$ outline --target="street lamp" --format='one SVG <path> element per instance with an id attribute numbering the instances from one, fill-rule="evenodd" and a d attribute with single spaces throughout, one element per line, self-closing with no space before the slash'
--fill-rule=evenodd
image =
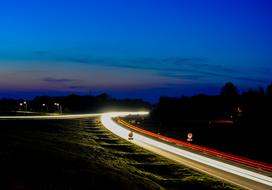
<path id="1" fill-rule="evenodd" d="M 20 107 L 20 111 L 22 111 L 22 109 L 23 103 L 19 103 Z"/>
<path id="2" fill-rule="evenodd" d="M 27 111 L 27 102 L 25 100 L 23 103 L 25 106 L 25 111 Z"/>
<path id="3" fill-rule="evenodd" d="M 46 112 L 48 112 L 48 106 L 45 106 L 47 105 L 43 103 L 42 106 L 44 111 L 46 108 Z"/>
<path id="4" fill-rule="evenodd" d="M 62 112 L 62 108 L 60 104 L 58 103 L 54 103 L 54 104 L 57 108 L 57 109 L 59 112 L 60 114 Z"/>
<path id="5" fill-rule="evenodd" d="M 56 112 L 58 110 L 59 108 L 59 106 L 58 108 L 59 104 L 55 102 L 54 104 L 57 108 Z"/>

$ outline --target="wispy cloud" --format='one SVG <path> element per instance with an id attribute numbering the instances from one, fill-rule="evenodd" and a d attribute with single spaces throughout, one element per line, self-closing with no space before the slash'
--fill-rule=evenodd
<path id="1" fill-rule="evenodd" d="M 74 79 L 64 78 L 60 78 L 46 77 L 47 78 L 43 78 L 42 81 L 50 83 L 61 83 L 74 82 L 78 82 L 78 80 Z"/>
<path id="2" fill-rule="evenodd" d="M 87 87 L 86 86 L 78 85 L 71 85 L 67 87 L 70 89 L 74 89 L 75 90 L 82 89 L 86 89 Z"/>
<path id="3" fill-rule="evenodd" d="M 203 63 L 207 61 L 207 59 L 201 58 L 195 57 L 197 58 L 181 57 L 171 57 L 169 58 L 165 58 L 161 60 L 164 63 L 179 64 L 197 63 Z"/>
<path id="4" fill-rule="evenodd" d="M 236 70 L 230 68 L 224 67 L 220 65 L 210 64 L 207 59 L 201 58 L 175 57 L 159 59 L 153 58 L 143 57 L 145 58 L 124 59 L 108 58 L 104 59 L 84 58 L 72 58 L 66 59 L 72 62 L 88 64 L 101 64 L 105 66 L 124 68 L 135 69 L 139 70 L 162 71 L 170 71 L 168 72 L 177 71 L 187 71 L 199 73 L 204 73 L 214 75 L 218 72 L 232 72 Z"/>
<path id="5" fill-rule="evenodd" d="M 254 72 L 250 72 L 245 69 L 239 69 L 218 64 L 210 63 L 213 61 L 206 58 L 200 57 L 171 57 L 161 58 L 143 57 L 123 59 L 119 58 L 97 58 L 90 56 L 78 56 L 74 57 L 73 56 L 69 57 L 56 57 L 57 60 L 67 61 L 81 64 L 98 65 L 110 67 L 122 68 L 140 70 L 151 71 L 153 75 L 170 78 L 190 80 L 227 80 L 233 80 L 258 83 L 266 83 L 270 82 L 270 78 L 262 73 Z M 69 82 L 61 79 L 54 80 L 50 80 L 50 77 L 48 81 L 63 82 Z"/>
<path id="6" fill-rule="evenodd" d="M 160 76 L 172 78 L 178 79 L 193 80 L 199 80 L 203 78 L 201 76 L 197 76 L 193 74 L 186 74 L 174 73 L 163 72 L 159 73 Z"/>
<path id="7" fill-rule="evenodd" d="M 85 64 L 108 64 L 108 63 L 111 59 L 94 58 L 89 56 L 80 56 L 78 57 L 57 57 L 57 60 L 72 62 L 76 63 Z"/>

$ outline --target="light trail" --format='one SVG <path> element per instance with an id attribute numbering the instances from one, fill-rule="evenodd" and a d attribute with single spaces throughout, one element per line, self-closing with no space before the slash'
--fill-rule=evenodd
<path id="1" fill-rule="evenodd" d="M 182 141 L 171 138 L 158 134 L 151 132 L 141 128 L 135 126 L 123 120 L 118 118 L 117 121 L 119 123 L 122 125 L 132 129 L 141 133 L 146 134 L 153 137 L 178 145 L 185 147 L 186 147 L 197 150 L 217 156 L 233 161 L 246 165 L 254 167 L 260 169 L 266 170 L 271 172 L 272 170 L 272 166 L 268 164 L 253 160 L 252 160 L 238 156 L 226 153 L 216 150 L 204 147 L 197 145 L 192 144 Z"/>
<path id="2" fill-rule="evenodd" d="M 20 120 L 37 119 L 75 119 L 80 118 L 93 117 L 97 117 L 103 115 L 100 113 L 96 114 L 79 114 L 63 115 L 49 115 L 45 116 L 47 115 L 41 116 L 0 116 L 0 120 Z"/>
<path id="3" fill-rule="evenodd" d="M 177 147 L 168 143 L 171 142 L 171 138 L 166 137 L 162 136 L 157 140 L 152 137 L 152 132 L 140 129 L 144 131 L 134 132 L 133 136 L 134 140 L 131 142 L 137 145 L 180 163 L 185 164 L 193 168 L 216 177 L 234 184 L 247 189 L 272 189 L 272 178 L 268 176 L 263 175 L 256 172 L 241 168 L 234 164 L 225 163 L 222 161 L 215 160 L 196 153 L 191 152 L 187 150 L 182 149 L 182 147 Z M 100 116 L 101 121 L 104 126 L 115 134 L 127 140 L 130 129 L 121 126 L 112 120 L 113 118 L 125 116 L 130 115 L 147 115 L 149 112 L 112 112 L 110 113 L 86 114 L 64 115 L 36 116 L 0 116 L 0 120 L 16 120 L 39 119 L 74 119 L 81 118 L 96 117 Z M 161 141 L 161 140 L 167 141 L 165 143 Z"/>
<path id="4" fill-rule="evenodd" d="M 133 136 L 134 140 L 132 142 L 140 146 L 144 147 L 144 144 L 147 144 L 151 146 L 156 147 L 170 153 L 187 158 L 211 167 L 245 178 L 265 185 L 272 187 L 272 178 L 252 171 L 245 169 L 229 164 L 216 160 L 185 150 L 176 147 L 156 140 L 145 136 L 135 131 Z M 126 128 L 121 126 L 115 122 L 114 122 L 112 118 L 117 117 L 129 115 L 144 115 L 149 113 L 143 112 L 121 112 L 119 113 L 116 112 L 112 113 L 106 113 L 101 116 L 101 121 L 104 126 L 111 131 L 122 138 L 127 139 L 128 133 L 131 131 Z"/>

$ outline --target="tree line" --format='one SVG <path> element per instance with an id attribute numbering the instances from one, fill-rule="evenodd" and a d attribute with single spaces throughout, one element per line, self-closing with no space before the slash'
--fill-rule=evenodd
<path id="1" fill-rule="evenodd" d="M 223 87 L 218 95 L 213 96 L 201 95 L 197 95 L 189 97 L 161 97 L 158 104 L 154 108 L 151 113 L 148 123 L 153 126 L 154 130 L 185 141 L 189 132 L 194 134 L 194 139 L 193 143 L 235 154 L 271 163 L 272 156 L 267 156 L 267 150 L 272 143 L 272 94 L 272 84 L 268 86 L 265 90 L 262 88 L 250 89 L 240 94 L 236 86 L 232 83 L 228 82 Z"/>
<path id="2" fill-rule="evenodd" d="M 122 110 L 130 110 L 149 109 L 150 105 L 146 102 L 140 99 L 121 99 L 123 100 L 113 98 L 105 93 L 95 96 L 88 95 L 86 96 L 82 96 L 73 94 L 66 96 L 58 96 L 54 97 L 46 96 L 38 96 L 31 100 L 15 99 L 4 99 L 0 100 L 0 111 L 4 112 L 15 111 L 21 111 L 44 112 L 54 113 L 52 112 L 72 113 L 99 112 L 109 111 Z"/>
<path id="3" fill-rule="evenodd" d="M 266 118 L 271 116 L 272 96 L 272 84 L 267 86 L 266 90 L 260 87 L 257 89 L 250 89 L 242 93 L 240 93 L 235 85 L 231 82 L 227 82 L 222 88 L 219 95 L 211 96 L 206 95 L 202 94 L 189 97 L 185 96 L 179 97 L 161 97 L 158 103 L 152 112 L 152 116 L 157 118 L 164 119 L 170 118 L 175 119 L 192 119 L 196 120 L 207 119 L 229 119 L 235 121 L 237 121 L 243 117 L 260 118 L 258 117 Z"/>

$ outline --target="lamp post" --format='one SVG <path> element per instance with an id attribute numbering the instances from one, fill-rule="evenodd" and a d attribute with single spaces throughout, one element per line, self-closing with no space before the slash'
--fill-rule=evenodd
<path id="1" fill-rule="evenodd" d="M 54 104 L 56 108 L 56 113 L 59 109 L 59 103 L 54 103 Z"/>
<path id="2" fill-rule="evenodd" d="M 25 106 L 25 111 L 27 111 L 27 102 L 25 100 L 23 103 Z"/>
<path id="3" fill-rule="evenodd" d="M 43 103 L 42 106 L 44 111 L 46 108 L 46 112 L 48 112 L 48 106 L 47 105 Z"/>
<path id="4" fill-rule="evenodd" d="M 53 104 L 57 107 L 57 111 L 60 113 L 62 113 L 62 108 L 60 104 L 59 103 L 55 103 Z"/>
<path id="5" fill-rule="evenodd" d="M 19 110 L 22 111 L 22 109 L 23 103 L 19 103 L 20 107 Z"/>

